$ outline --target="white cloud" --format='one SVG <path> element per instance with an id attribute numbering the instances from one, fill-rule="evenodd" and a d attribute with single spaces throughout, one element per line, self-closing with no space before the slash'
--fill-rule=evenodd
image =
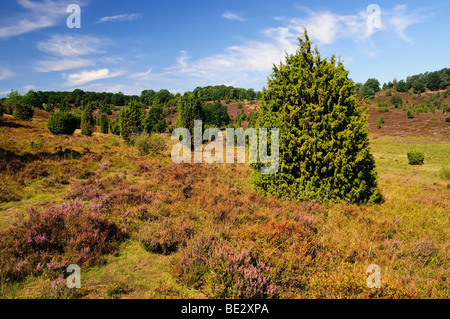
<path id="1" fill-rule="evenodd" d="M 120 76 L 125 72 L 119 71 L 112 73 L 107 68 L 103 68 L 103 69 L 88 71 L 87 70 L 76 73 L 62 76 L 68 81 L 64 84 L 67 86 L 76 86 L 80 85 L 97 80 L 110 78 Z"/>
<path id="2" fill-rule="evenodd" d="M 50 59 L 37 62 L 34 68 L 36 71 L 43 72 L 61 71 L 80 68 L 95 65 L 94 61 L 87 59 L 73 58 L 75 59 L 64 58 L 66 59 Z"/>
<path id="3" fill-rule="evenodd" d="M 90 36 L 81 36 L 59 35 L 53 35 L 50 39 L 46 41 L 42 41 L 37 44 L 37 48 L 42 51 L 51 53 L 58 56 L 71 56 L 69 57 L 99 53 L 103 52 L 99 48 L 107 42 L 107 40 L 94 37 Z"/>
<path id="4" fill-rule="evenodd" d="M 306 26 L 309 37 L 313 40 L 318 40 L 320 44 L 331 44 L 342 38 L 350 38 L 356 41 L 361 41 L 370 40 L 372 35 L 377 32 L 384 31 L 393 31 L 399 35 L 404 41 L 410 41 L 404 32 L 411 25 L 419 23 L 424 20 L 424 16 L 419 16 L 417 12 L 411 11 L 407 15 L 406 5 L 397 5 L 393 11 L 383 10 L 381 13 L 381 24 L 380 28 L 375 28 L 368 26 L 367 21 L 371 14 L 363 10 L 356 14 L 346 15 L 337 14 L 327 11 L 314 11 L 302 6 L 298 8 L 306 12 L 307 16 L 302 18 L 296 18 L 290 19 L 289 28 L 301 34 Z"/>
<path id="5" fill-rule="evenodd" d="M 410 38 L 406 36 L 405 31 L 410 25 L 416 24 L 421 22 L 425 19 L 425 15 L 420 15 L 415 12 L 409 13 L 411 14 L 406 14 L 406 5 L 398 5 L 394 9 L 394 11 L 391 15 L 390 20 L 389 18 L 388 23 L 402 39 L 408 42 L 412 42 Z"/>
<path id="6" fill-rule="evenodd" d="M 138 73 L 134 74 L 129 76 L 129 78 L 137 78 L 141 80 L 148 80 L 150 79 L 151 71 L 152 73 L 152 68 L 149 68 L 146 72 Z"/>
<path id="7" fill-rule="evenodd" d="M 66 10 L 68 5 L 74 3 L 80 3 L 76 0 L 68 0 L 58 1 L 46 0 L 38 2 L 27 0 L 17 0 L 18 3 L 26 12 L 10 17 L 2 17 L 0 20 L 0 38 L 6 38 L 34 31 L 35 30 L 56 25 L 63 22 L 67 16 Z"/>
<path id="8" fill-rule="evenodd" d="M 31 90 L 33 90 L 37 87 L 35 85 L 31 84 L 24 86 L 24 88 L 23 88 L 25 92 L 27 92 Z"/>
<path id="9" fill-rule="evenodd" d="M 226 19 L 234 21 L 245 21 L 245 19 L 239 14 L 227 11 L 228 12 L 223 13 L 222 16 L 223 17 Z"/>
<path id="10" fill-rule="evenodd" d="M 11 77 L 15 75 L 13 72 L 8 69 L 1 67 L 0 68 L 0 80 L 3 80 Z"/>
<path id="11" fill-rule="evenodd" d="M 142 18 L 142 14 L 121 14 L 119 15 L 118 15 L 103 17 L 97 21 L 97 23 L 114 22 L 119 22 L 137 20 Z"/>

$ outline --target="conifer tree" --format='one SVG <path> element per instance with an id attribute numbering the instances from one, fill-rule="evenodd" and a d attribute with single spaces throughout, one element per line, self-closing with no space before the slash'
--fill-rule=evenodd
<path id="1" fill-rule="evenodd" d="M 91 136 L 94 130 L 94 126 L 95 120 L 92 114 L 92 110 L 89 106 L 83 113 L 81 119 L 81 127 L 80 125 L 81 130 L 81 134 L 88 136 Z"/>
<path id="2" fill-rule="evenodd" d="M 175 127 L 180 128 L 184 128 L 188 129 L 191 135 L 191 140 L 193 146 L 194 144 L 194 120 L 200 120 L 204 122 L 203 102 L 199 98 L 192 93 L 185 93 L 180 99 L 178 106 L 179 115 L 176 122 Z M 202 132 L 204 128 L 204 123 L 202 123 Z"/>
<path id="3" fill-rule="evenodd" d="M 118 124 L 120 128 L 120 134 L 125 142 L 131 142 L 131 139 L 134 134 L 140 134 L 143 130 L 143 126 L 142 124 L 144 120 L 145 116 L 145 112 L 136 101 L 131 101 L 127 107 L 122 108 L 119 114 L 118 120 L 119 120 Z"/>
<path id="4" fill-rule="evenodd" d="M 279 144 L 280 158 L 279 169 L 276 174 L 262 175 L 258 169 L 262 164 L 254 165 L 255 170 L 254 183 L 257 189 L 265 193 L 270 193 L 282 198 L 296 198 L 302 200 L 316 199 L 322 201 L 344 200 L 357 203 L 381 201 L 381 196 L 377 189 L 375 162 L 369 148 L 366 113 L 358 108 L 357 99 L 354 93 L 354 85 L 343 65 L 332 56 L 330 60 L 322 59 L 317 49 L 313 49 L 305 29 L 304 38 L 299 38 L 299 47 L 295 54 L 287 55 L 285 64 L 273 67 L 273 72 L 268 81 L 268 88 L 263 90 L 260 102 L 261 114 L 258 123 L 259 128 L 279 128 Z"/>
<path id="5" fill-rule="evenodd" d="M 103 114 L 100 119 L 100 125 L 101 133 L 104 134 L 108 134 L 109 132 L 109 121 L 108 117 L 104 114 Z"/>

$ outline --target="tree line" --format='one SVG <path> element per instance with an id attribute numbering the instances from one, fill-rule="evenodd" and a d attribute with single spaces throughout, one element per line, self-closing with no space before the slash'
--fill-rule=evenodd
<path id="1" fill-rule="evenodd" d="M 450 85 L 450 68 L 444 68 L 437 71 L 421 73 L 420 74 L 408 76 L 405 80 L 398 80 L 395 78 L 387 83 L 383 83 L 382 87 L 377 79 L 373 78 L 368 79 L 364 84 L 360 83 L 356 83 L 355 88 L 355 92 L 360 99 L 373 98 L 378 91 L 388 89 L 394 89 L 399 92 L 407 92 L 412 89 L 414 93 L 419 94 L 424 92 L 428 89 L 434 91 L 445 89 Z"/>

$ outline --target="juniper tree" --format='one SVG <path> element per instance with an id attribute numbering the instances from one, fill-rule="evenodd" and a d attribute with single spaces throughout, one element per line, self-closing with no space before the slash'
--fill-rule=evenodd
<path id="1" fill-rule="evenodd" d="M 129 143 L 133 135 L 141 133 L 143 130 L 143 122 L 145 118 L 145 112 L 137 102 L 131 101 L 127 107 L 122 108 L 119 114 L 118 119 L 118 125 L 120 129 L 120 134 L 125 141 Z"/>
<path id="2" fill-rule="evenodd" d="M 81 130 L 81 134 L 88 136 L 91 136 L 94 130 L 95 119 L 94 118 L 92 114 L 92 110 L 89 106 L 83 113 L 81 119 L 81 127 L 80 125 Z"/>
<path id="3" fill-rule="evenodd" d="M 102 114 L 100 120 L 100 127 L 101 133 L 106 134 L 110 133 L 109 132 L 109 120 L 107 116 L 108 115 Z"/>
<path id="4" fill-rule="evenodd" d="M 180 128 L 184 128 L 188 129 L 191 135 L 191 140 L 193 146 L 194 144 L 194 120 L 200 120 L 204 122 L 204 117 L 203 102 L 196 96 L 192 93 L 185 93 L 180 99 L 178 105 L 178 109 L 179 115 L 176 122 L 175 127 Z M 204 123 L 202 123 L 202 132 L 204 128 Z"/>
<path id="5" fill-rule="evenodd" d="M 255 169 L 253 182 L 258 190 L 285 198 L 296 198 L 302 200 L 317 199 L 321 201 L 331 201 L 342 200 L 359 203 L 364 202 L 377 202 L 381 200 L 377 185 L 374 158 L 369 149 L 366 112 L 358 107 L 353 83 L 343 65 L 332 56 L 330 60 L 322 59 L 317 49 L 313 49 L 305 29 L 304 38 L 299 38 L 299 47 L 295 54 L 287 55 L 285 64 L 274 65 L 272 74 L 268 80 L 268 87 L 262 91 L 260 103 L 261 114 L 258 123 L 259 128 L 279 128 L 279 150 L 280 158 L 279 169 L 276 174 L 262 175 L 259 169 L 262 164 L 253 165 Z"/>

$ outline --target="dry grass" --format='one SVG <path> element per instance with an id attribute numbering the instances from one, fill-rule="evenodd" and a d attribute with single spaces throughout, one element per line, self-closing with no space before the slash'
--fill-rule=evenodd
<path id="1" fill-rule="evenodd" d="M 75 297 L 86 298 L 108 298 L 113 295 L 122 298 L 196 298 L 225 296 L 216 278 L 227 280 L 232 296 L 248 296 L 251 291 L 259 292 L 270 282 L 275 297 L 283 298 L 448 298 L 449 240 L 450 183 L 440 175 L 441 166 L 450 164 L 449 141 L 441 136 L 380 136 L 375 139 L 371 134 L 371 147 L 376 158 L 380 189 L 385 199 L 383 204 L 373 206 L 338 204 L 328 207 L 312 202 L 283 201 L 255 193 L 250 184 L 251 169 L 245 164 L 173 164 L 170 158 L 171 147 L 175 142 L 164 134 L 168 147 L 162 154 L 140 156 L 137 150 L 124 144 L 119 138 L 111 144 L 111 135 L 95 134 L 91 137 L 81 136 L 77 131 L 73 137 L 54 137 L 45 129 L 45 118 L 39 118 L 30 123 L 24 123 L 8 118 L 0 121 L 0 163 L 1 167 L 0 224 L 1 229 L 11 225 L 18 211 L 26 212 L 30 206 L 40 210 L 78 197 L 84 204 L 102 204 L 102 214 L 130 235 L 115 255 L 105 255 L 105 265 L 82 269 L 82 291 Z M 22 281 L 10 282 L 1 277 L 0 297 L 42 297 L 41 286 L 50 287 L 50 278 L 29 276 Z M 213 236 L 215 248 L 211 252 L 214 262 L 188 267 L 184 258 L 201 236 Z M 262 277 L 243 277 L 254 290 L 245 289 L 236 284 L 236 278 L 217 268 L 217 260 L 238 260 L 246 270 L 255 268 Z M 369 264 L 379 264 L 382 272 L 382 289 L 368 289 L 366 269 Z M 406 152 L 413 146 L 425 152 L 425 165 L 413 168 L 407 164 Z M 29 142 L 43 138 L 45 142 L 41 149 L 28 149 Z M 199 270 L 196 284 L 186 281 L 184 274 Z M 115 295 L 116 287 L 127 287 Z M 248 254 L 239 257 L 238 252 Z"/>

